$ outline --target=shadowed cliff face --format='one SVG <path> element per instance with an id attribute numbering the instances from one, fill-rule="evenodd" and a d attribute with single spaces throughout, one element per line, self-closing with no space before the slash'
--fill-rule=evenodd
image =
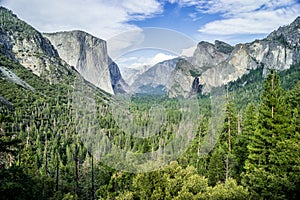
<path id="1" fill-rule="evenodd" d="M 113 61 L 109 58 L 109 69 L 111 82 L 113 90 L 115 94 L 119 94 L 126 93 L 126 88 L 128 88 L 128 85 L 122 77 L 122 76 L 119 69 L 118 65 Z"/>
<path id="2" fill-rule="evenodd" d="M 79 73 L 87 80 L 95 85 L 109 93 L 113 94 L 114 92 L 112 86 L 110 75 L 109 66 L 109 60 L 107 52 L 106 42 L 100 39 L 81 31 L 72 31 L 68 32 L 48 33 L 43 35 L 48 38 L 57 50 L 60 57 L 64 60 L 70 65 L 74 66 Z"/>

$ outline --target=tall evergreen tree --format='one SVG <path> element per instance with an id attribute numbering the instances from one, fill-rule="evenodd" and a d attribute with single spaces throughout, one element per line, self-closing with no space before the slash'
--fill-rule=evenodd
<path id="1" fill-rule="evenodd" d="M 232 101 L 229 101 L 226 106 L 224 123 L 223 128 L 217 143 L 216 144 L 208 167 L 209 181 L 210 184 L 215 185 L 218 181 L 222 181 L 227 179 L 230 177 L 236 177 L 236 168 L 237 164 L 233 149 L 235 148 L 236 141 L 238 129 L 238 123 L 234 105 Z M 221 173 L 225 173 L 222 176 Z"/>
<path id="2" fill-rule="evenodd" d="M 270 72 L 265 81 L 265 89 L 261 97 L 257 127 L 253 134 L 250 138 L 250 142 L 248 146 L 249 154 L 245 167 L 246 171 L 243 178 L 243 183 L 249 186 L 250 189 L 262 199 L 284 199 L 288 198 L 288 192 L 293 187 L 293 183 L 289 179 L 289 174 L 288 173 L 290 160 L 286 158 L 288 152 L 287 143 L 295 132 L 294 128 L 291 124 L 292 120 L 291 113 L 289 108 L 284 100 L 283 90 L 281 90 L 279 76 L 273 71 Z"/>
<path id="3" fill-rule="evenodd" d="M 240 135 L 239 136 L 238 134 L 236 147 L 233 154 L 237 155 L 238 169 L 238 174 L 240 174 L 246 170 L 244 170 L 245 164 L 245 162 L 249 154 L 248 147 L 246 146 L 248 146 L 250 142 L 250 138 L 254 133 L 255 132 L 258 120 L 257 117 L 257 110 L 254 104 L 250 103 L 247 107 L 244 116 L 244 120 L 242 126 L 242 131 Z"/>

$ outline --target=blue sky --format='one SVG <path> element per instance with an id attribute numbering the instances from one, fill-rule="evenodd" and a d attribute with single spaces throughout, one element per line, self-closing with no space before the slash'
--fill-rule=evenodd
<path id="1" fill-rule="evenodd" d="M 200 15 L 195 12 L 194 6 L 180 7 L 177 3 L 173 3 L 165 2 L 163 6 L 163 12 L 145 20 L 133 20 L 128 22 L 141 27 L 157 27 L 173 29 L 184 33 L 191 36 L 197 33 L 198 28 L 202 26 L 207 22 L 212 20 L 212 18 L 218 19 L 220 17 L 217 15 Z"/>
<path id="2" fill-rule="evenodd" d="M 286 25 L 292 22 L 296 17 L 300 15 L 300 0 L 50 0 L 0 0 L 0 4 L 10 9 L 21 18 L 42 32 L 51 32 L 80 29 L 105 40 L 109 41 L 113 38 L 118 38 L 122 37 L 127 39 L 118 43 L 119 48 L 126 48 L 142 38 L 143 28 L 150 27 L 163 28 L 176 31 L 175 34 L 183 34 L 196 42 L 205 41 L 213 42 L 216 39 L 224 41 L 233 45 L 240 43 L 250 42 L 256 39 L 262 38 L 280 26 Z M 128 31 L 137 31 L 133 34 L 127 34 Z M 159 37 L 153 37 L 152 40 L 159 40 Z M 158 51 L 151 56 L 155 57 Z"/>
<path id="3" fill-rule="evenodd" d="M 1 0 L 0 4 L 10 9 L 20 17 L 42 32 L 50 32 L 64 30 L 82 29 L 96 36 L 107 40 L 111 37 L 125 31 L 137 29 L 145 27 L 158 27 L 172 29 L 181 32 L 198 41 L 203 40 L 214 41 L 214 39 L 221 39 L 229 43 L 233 44 L 250 41 L 256 37 L 263 37 L 280 26 L 290 24 L 300 13 L 300 0 L 54 0 L 50 1 L 46 0 Z"/>

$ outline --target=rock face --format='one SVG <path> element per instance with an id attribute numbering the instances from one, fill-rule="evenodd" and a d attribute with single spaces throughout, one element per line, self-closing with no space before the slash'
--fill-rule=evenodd
<path id="1" fill-rule="evenodd" d="M 212 87 L 217 87 L 228 83 L 229 82 L 234 81 L 245 74 L 251 69 L 256 69 L 259 65 L 254 58 L 249 55 L 247 45 L 243 44 L 238 44 L 240 45 L 236 45 L 234 49 L 227 59 L 212 67 L 204 71 L 199 77 L 199 83 L 204 86 L 202 92 L 206 93 L 210 91 Z"/>
<path id="2" fill-rule="evenodd" d="M 167 86 L 168 92 L 169 97 L 182 97 L 186 98 L 190 96 L 193 92 L 192 86 L 194 85 L 194 88 L 199 87 L 193 84 L 198 75 L 198 71 L 195 71 L 195 66 L 191 64 L 192 63 L 184 59 L 181 59 L 177 62 L 175 70 L 172 73 L 170 77 L 170 81 L 169 81 Z"/>
<path id="3" fill-rule="evenodd" d="M 193 65 L 198 66 L 205 68 L 213 67 L 214 66 L 225 60 L 230 54 L 234 48 L 235 47 L 230 46 L 230 45 L 220 41 L 216 40 L 214 45 L 210 43 L 202 41 L 198 44 L 196 49 L 190 61 Z"/>
<path id="4" fill-rule="evenodd" d="M 87 80 L 95 85 L 109 93 L 113 94 L 114 93 L 112 84 L 110 76 L 109 63 L 109 58 L 107 52 L 107 47 L 105 41 L 88 34 L 82 31 L 70 31 L 66 32 L 48 33 L 43 35 L 48 38 L 57 50 L 60 57 L 64 60 L 70 65 L 75 67 L 78 72 Z"/>
<path id="5" fill-rule="evenodd" d="M 174 70 L 179 59 L 175 58 L 176 59 L 167 60 L 156 64 L 137 77 L 131 86 L 131 90 L 135 93 L 160 93 L 158 94 L 166 93 L 166 85 L 169 83 L 171 74 Z"/>
<path id="6" fill-rule="evenodd" d="M 32 91 L 35 91 L 35 89 L 27 83 L 20 78 L 14 73 L 8 69 L 3 66 L 0 66 L 0 78 L 4 78 L 19 85 Z"/>
<path id="7" fill-rule="evenodd" d="M 202 93 L 206 93 L 210 92 L 212 88 L 220 86 L 236 80 L 253 69 L 257 69 L 259 67 L 263 67 L 263 75 L 265 76 L 270 69 L 274 69 L 279 71 L 289 69 L 291 65 L 300 62 L 300 16 L 294 22 L 287 26 L 280 27 L 278 30 L 272 32 L 269 36 L 262 40 L 256 40 L 250 43 L 243 44 L 239 44 L 234 47 L 220 41 L 216 41 L 214 45 L 206 42 L 200 42 L 192 58 L 189 58 L 190 63 L 181 63 L 181 66 L 176 69 L 173 74 L 174 85 L 178 85 L 179 79 L 190 81 L 181 86 L 185 96 L 189 96 L 196 87 L 195 85 L 198 80 Z M 175 91 L 169 91 L 169 96 L 175 96 Z M 179 78 L 178 72 L 181 76 L 185 74 L 187 76 Z M 177 87 L 169 87 L 173 89 Z M 190 80 L 194 77 L 193 81 Z"/>
<path id="8" fill-rule="evenodd" d="M 109 58 L 109 69 L 111 82 L 113 90 L 115 94 L 124 93 L 126 93 L 126 89 L 128 88 L 128 84 L 123 79 L 118 66 L 116 63 Z"/>
<path id="9" fill-rule="evenodd" d="M 216 66 L 225 61 L 230 55 L 234 48 L 228 44 L 220 41 L 215 41 L 215 45 L 210 43 L 202 41 L 198 44 L 196 49 L 192 57 L 187 59 L 186 60 L 182 59 L 177 63 L 176 68 L 173 72 L 171 76 L 171 80 L 168 86 L 168 93 L 170 97 L 181 96 L 185 98 L 198 92 L 202 92 L 202 88 L 201 84 L 205 84 L 206 82 L 213 83 L 217 82 L 223 79 L 219 79 L 219 77 L 215 77 L 211 78 L 211 73 L 215 74 Z M 207 73 L 206 76 L 200 76 L 205 73 Z M 207 75 L 208 81 L 206 78 Z"/>
<path id="10" fill-rule="evenodd" d="M 39 32 L 29 25 L 21 20 L 15 15 L 10 11 L 5 8 L 0 7 L 0 18 L 2 22 L 0 32 L 0 52 L 5 55 L 18 62 L 25 67 L 31 70 L 35 74 L 47 80 L 51 83 L 57 82 L 62 78 L 71 74 L 76 74 L 75 70 L 62 60 L 59 57 L 58 52 L 54 48 L 48 39 L 44 38 Z"/>
<path id="11" fill-rule="evenodd" d="M 71 80 L 70 75 L 84 78 L 98 87 L 113 95 L 114 89 L 118 92 L 124 92 L 122 85 L 126 85 L 121 75 L 117 65 L 108 57 L 107 53 L 106 42 L 81 31 L 63 32 L 43 35 L 32 27 L 18 18 L 10 11 L 0 6 L 0 18 L 1 22 L 0 33 L 0 53 L 18 62 L 23 66 L 29 69 L 36 75 L 46 79 L 52 84 L 61 80 Z"/>

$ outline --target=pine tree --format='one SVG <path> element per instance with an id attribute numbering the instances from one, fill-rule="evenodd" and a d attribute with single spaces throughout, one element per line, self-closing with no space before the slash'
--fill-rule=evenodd
<path id="1" fill-rule="evenodd" d="M 238 134 L 236 147 L 233 154 L 237 155 L 238 169 L 238 174 L 240 174 L 245 171 L 244 166 L 245 168 L 245 162 L 247 158 L 249 155 L 248 147 L 250 140 L 250 138 L 254 133 L 256 129 L 258 119 L 257 118 L 257 110 L 254 104 L 250 103 L 247 107 L 245 113 L 245 115 L 242 127 L 242 131 L 240 135 L 239 136 Z"/>
<path id="2" fill-rule="evenodd" d="M 235 109 L 234 105 L 232 101 L 228 101 L 226 106 L 224 123 L 223 128 L 217 143 L 216 144 L 208 167 L 209 181 L 210 184 L 215 185 L 218 181 L 222 181 L 226 180 L 230 177 L 236 177 L 236 165 L 237 167 L 236 157 L 234 154 L 234 150 L 236 145 L 236 141 L 238 130 L 238 122 L 237 117 L 235 113 Z M 225 173 L 221 176 L 220 173 Z"/>
<path id="3" fill-rule="evenodd" d="M 226 171 L 224 162 L 225 154 L 224 150 L 220 147 L 215 149 L 214 150 L 210 159 L 208 167 L 208 179 L 209 185 L 214 185 L 219 181 L 224 182 L 226 178 L 225 175 Z"/>
<path id="4" fill-rule="evenodd" d="M 250 142 L 248 146 L 249 154 L 248 158 L 247 158 L 245 167 L 246 171 L 242 181 L 255 193 L 264 199 L 285 199 L 288 191 L 290 187 L 293 187 L 288 177 L 289 175 L 287 166 L 290 161 L 286 159 L 288 147 L 287 142 L 295 132 L 294 127 L 291 125 L 292 119 L 290 110 L 284 100 L 283 91 L 280 86 L 279 76 L 273 71 L 270 72 L 265 81 L 265 89 L 261 97 L 257 127 L 253 134 L 250 138 Z"/>
<path id="5" fill-rule="evenodd" d="M 5 129 L 6 123 L 12 121 L 11 117 L 0 114 L 0 168 L 3 169 L 9 166 L 13 166 L 12 165 L 14 161 L 14 158 L 18 152 L 18 145 L 19 147 L 21 141 L 18 139 L 17 139 L 15 134 L 14 133 L 6 132 Z"/>

